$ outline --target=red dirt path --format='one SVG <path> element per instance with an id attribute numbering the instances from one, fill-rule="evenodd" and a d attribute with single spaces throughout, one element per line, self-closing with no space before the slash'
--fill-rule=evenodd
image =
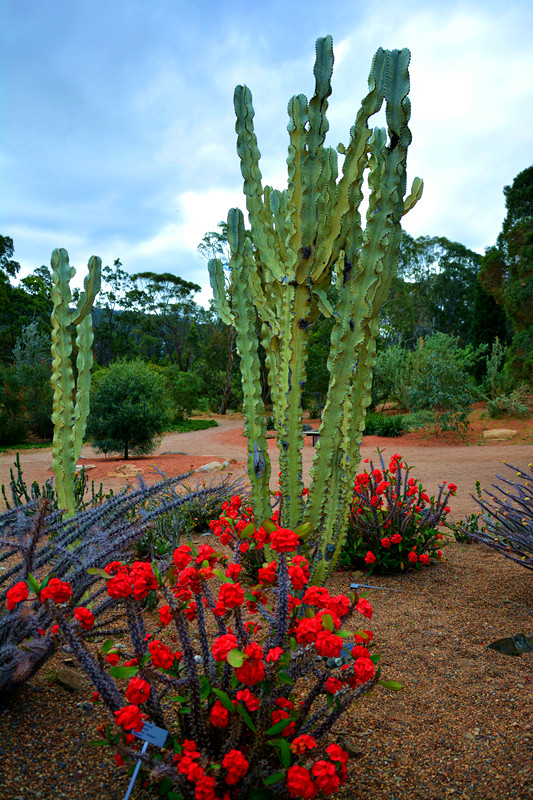
<path id="1" fill-rule="evenodd" d="M 522 469 L 533 460 L 533 422 L 529 419 L 507 418 L 503 420 L 481 419 L 482 409 L 478 407 L 471 414 L 472 429 L 464 440 L 454 433 L 438 437 L 428 435 L 428 431 L 416 431 L 398 438 L 364 437 L 361 452 L 362 459 L 376 457 L 376 448 L 385 449 L 385 458 L 396 452 L 400 453 L 406 463 L 413 466 L 412 476 L 423 482 L 425 490 L 432 495 L 443 480 L 457 483 L 458 491 L 453 503 L 451 516 L 456 519 L 478 509 L 468 493 L 475 491 L 475 480 L 488 487 L 493 481 L 495 473 L 509 477 L 513 475 L 501 462 L 506 461 Z M 106 491 L 112 487 L 115 491 L 136 480 L 109 476 L 118 466 L 126 464 L 143 470 L 142 477 L 148 484 L 160 480 L 162 472 L 168 477 L 174 477 L 213 461 L 230 461 L 230 468 L 195 474 L 187 482 L 219 480 L 229 473 L 234 477 L 243 476 L 246 459 L 246 440 L 243 434 L 242 415 L 225 416 L 209 415 L 219 423 L 219 427 L 187 434 L 167 434 L 154 454 L 125 461 L 119 457 L 102 458 L 88 445 L 84 446 L 78 464 L 93 465 L 88 471 L 88 476 L 97 486 L 102 482 Z M 51 476 L 51 448 L 39 450 L 21 451 L 20 458 L 27 485 L 36 480 L 41 483 Z M 482 439 L 482 430 L 490 428 L 511 428 L 518 431 L 517 437 L 505 442 L 489 442 Z M 314 449 L 307 436 L 303 452 L 303 479 L 308 483 Z M 14 453 L 0 454 L 0 483 L 9 484 L 9 468 L 13 465 Z M 280 466 L 275 437 L 267 441 L 272 465 L 272 476 L 276 476 Z M 317 420 L 309 422 L 314 427 L 318 427 Z M 275 488 L 273 477 L 270 488 Z"/>

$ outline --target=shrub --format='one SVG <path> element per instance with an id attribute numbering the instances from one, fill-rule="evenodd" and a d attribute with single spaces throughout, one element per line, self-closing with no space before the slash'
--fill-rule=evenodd
<path id="1" fill-rule="evenodd" d="M 50 337 L 38 332 L 38 324 L 34 322 L 24 327 L 13 351 L 16 373 L 23 390 L 23 398 L 27 416 L 28 427 L 31 433 L 45 440 L 52 440 L 53 436 L 52 409 L 53 403 L 53 391 L 51 385 L 52 363 Z"/>
<path id="2" fill-rule="evenodd" d="M 202 378 L 193 372 L 182 372 L 174 365 L 165 368 L 164 375 L 170 394 L 174 417 L 174 421 L 181 421 L 185 418 L 191 415 L 194 410 L 200 408 L 202 384 Z"/>
<path id="3" fill-rule="evenodd" d="M 489 500 L 478 497 L 477 501 L 482 509 L 482 518 L 486 526 L 480 530 L 469 531 L 469 535 L 474 539 L 496 550 L 506 557 L 529 569 L 533 569 L 533 497 L 532 492 L 533 466 L 528 464 L 529 472 L 503 462 L 515 472 L 515 480 L 510 481 L 498 475 L 498 479 L 509 488 L 492 485 L 501 496 L 500 498 L 484 490 Z"/>
<path id="4" fill-rule="evenodd" d="M 79 633 L 92 627 L 86 608 L 68 609 L 68 584 L 54 585 L 40 597 L 59 628 L 58 635 L 76 657 L 95 686 L 99 698 L 113 714 L 118 730 L 107 725 L 98 744 L 111 746 L 119 756 L 118 763 L 140 761 L 131 731 L 142 735 L 145 719 L 170 732 L 164 749 L 142 755 L 142 769 L 159 788 L 159 796 L 195 798 L 274 798 L 281 794 L 307 798 L 335 792 L 345 780 L 348 755 L 337 743 L 327 743 L 332 725 L 379 680 L 378 655 L 371 655 L 372 632 L 358 629 L 346 663 L 339 670 L 328 669 L 324 659 L 339 656 L 350 633 L 339 629 L 354 613 L 370 620 L 373 611 L 368 601 L 355 595 L 331 597 L 326 588 L 308 587 L 309 568 L 305 558 L 294 555 L 299 543 L 297 533 L 273 525 L 257 529 L 253 524 L 238 532 L 232 563 L 207 544 L 197 549 L 185 544 L 175 550 L 170 569 L 139 562 L 132 565 L 113 561 L 101 572 L 114 610 L 125 609 L 129 632 L 128 641 L 118 649 L 112 637 L 100 648 L 89 647 Z M 267 541 L 278 558 L 268 566 L 268 583 L 277 582 L 276 603 L 261 586 L 249 591 L 240 582 L 239 552 L 243 545 L 262 548 Z M 155 589 L 162 604 L 159 609 L 160 624 L 154 635 L 145 635 L 142 601 Z M 28 590 L 22 585 L 12 588 L 11 604 L 23 603 Z M 229 504 L 229 513 L 239 512 L 240 498 L 234 497 Z M 380 681 L 389 688 L 399 688 L 396 683 Z"/>
<path id="5" fill-rule="evenodd" d="M 387 468 L 380 451 L 378 451 L 382 469 L 374 468 L 373 461 L 365 460 L 369 468 L 357 476 L 346 542 L 341 557 L 341 566 L 366 565 L 370 572 L 398 571 L 429 564 L 440 559 L 442 554 L 438 547 L 443 537 L 436 529 L 445 519 L 450 510 L 447 504 L 450 496 L 455 494 L 457 486 L 442 484 L 436 499 L 427 495 L 419 482 L 408 476 L 412 468 L 403 464 L 399 454 L 393 455 Z"/>
<path id="6" fill-rule="evenodd" d="M 486 377 L 481 388 L 481 395 L 487 402 L 487 409 L 490 416 L 494 418 L 507 414 L 515 416 L 526 416 L 529 412 L 528 402 L 530 393 L 526 384 L 522 383 L 517 386 L 512 386 L 512 381 L 509 370 L 503 366 L 506 353 L 505 349 L 496 338 L 492 348 L 491 355 L 486 359 L 487 369 Z"/>
<path id="7" fill-rule="evenodd" d="M 455 338 L 442 333 L 436 333 L 417 348 L 416 362 L 408 392 L 408 407 L 412 410 L 431 409 L 434 415 L 434 425 L 437 432 L 454 431 L 465 434 L 469 426 L 468 419 L 474 397 L 471 378 L 468 373 L 468 367 L 476 356 L 472 349 L 461 350 L 458 346 Z"/>
<path id="8" fill-rule="evenodd" d="M 110 559 L 123 557 L 131 548 L 154 524 L 159 517 L 190 501 L 176 495 L 172 487 L 181 479 L 176 479 L 122 493 L 108 499 L 97 507 L 82 511 L 64 521 L 59 511 L 52 510 L 47 498 L 34 499 L 0 515 L 0 565 L 5 566 L 0 572 L 0 693 L 13 690 L 33 674 L 54 653 L 57 643 L 49 610 L 36 599 L 23 610 L 17 607 L 4 611 L 10 585 L 28 582 L 31 591 L 39 591 L 54 580 L 69 581 L 72 591 L 72 601 L 90 606 L 98 622 L 94 629 L 108 635 L 121 632 L 112 617 L 104 616 L 105 623 L 100 623 L 100 617 L 111 605 L 109 598 L 103 598 L 98 575 L 88 573 L 88 569 L 104 567 Z"/>
<path id="9" fill-rule="evenodd" d="M 140 360 L 116 362 L 107 369 L 99 370 L 92 393 L 87 433 L 94 447 L 99 451 L 104 453 L 124 451 L 124 459 L 128 458 L 131 452 L 135 454 L 150 453 L 156 446 L 159 438 L 170 422 L 170 409 L 167 391 L 163 378 Z"/>
<path id="10" fill-rule="evenodd" d="M 7 445 L 19 444 L 26 440 L 28 429 L 27 417 L 23 400 L 23 388 L 13 366 L 0 367 L 0 445 Z"/>
<path id="11" fill-rule="evenodd" d="M 456 541 L 462 544 L 472 544 L 477 541 L 472 535 L 481 531 L 485 531 L 485 525 L 482 524 L 481 511 L 469 514 L 464 520 L 450 524 L 446 522 L 444 524 L 453 534 Z M 476 481 L 476 489 L 477 497 L 481 499 L 481 490 L 480 481 Z"/>
<path id="12" fill-rule="evenodd" d="M 404 415 L 388 416 L 382 413 L 378 413 L 368 412 L 365 419 L 365 424 L 364 435 L 372 435 L 384 437 L 398 437 L 407 431 L 407 424 Z"/>
<path id="13" fill-rule="evenodd" d="M 390 399 L 404 409 L 408 408 L 408 393 L 413 357 L 412 352 L 398 343 L 377 354 L 376 361 L 373 372 L 371 392 L 371 408 L 375 409 L 377 405 Z"/>

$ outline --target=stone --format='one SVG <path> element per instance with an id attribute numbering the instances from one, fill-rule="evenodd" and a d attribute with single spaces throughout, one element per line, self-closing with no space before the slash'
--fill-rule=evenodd
<path id="1" fill-rule="evenodd" d="M 483 431 L 483 437 L 488 440 L 492 440 L 501 441 L 510 439 L 517 435 L 518 435 L 518 431 L 513 429 L 507 429 L 503 428 L 501 429 L 491 429 Z"/>
<path id="2" fill-rule="evenodd" d="M 84 464 L 82 465 L 77 465 L 76 467 L 76 471 L 80 471 L 83 469 L 86 471 L 88 471 L 96 468 L 96 465 L 92 464 Z"/>
<path id="3" fill-rule="evenodd" d="M 196 469 L 194 473 L 209 472 L 213 471 L 217 469 L 225 469 L 229 467 L 231 462 L 225 461 L 221 463 L 217 461 L 213 461 L 206 464 Z"/>
<path id="4" fill-rule="evenodd" d="M 63 667 L 58 670 L 54 677 L 54 681 L 70 691 L 74 691 L 87 688 L 87 682 L 84 675 L 76 671 L 66 667 Z"/>
<path id="5" fill-rule="evenodd" d="M 272 439 L 276 438 L 276 433 L 271 431 L 267 431 L 265 435 L 265 438 L 268 439 Z"/>
<path id="6" fill-rule="evenodd" d="M 135 467 L 131 465 L 126 464 L 122 464 L 117 466 L 114 470 L 108 473 L 108 477 L 131 478 L 143 474 L 144 470 L 141 468 Z"/>

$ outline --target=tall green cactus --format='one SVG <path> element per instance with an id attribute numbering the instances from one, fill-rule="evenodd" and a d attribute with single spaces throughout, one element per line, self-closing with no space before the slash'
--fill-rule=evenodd
<path id="1" fill-rule="evenodd" d="M 292 527 L 308 520 L 320 537 L 313 564 L 313 582 L 321 584 L 336 562 L 344 541 L 366 410 L 369 403 L 379 312 L 387 297 L 396 268 L 402 216 L 413 207 L 422 194 L 422 180 L 415 178 L 411 194 L 406 198 L 406 152 L 411 141 L 408 66 L 410 58 L 409 50 L 378 50 L 372 62 L 368 91 L 351 129 L 349 144 L 335 149 L 323 146 L 329 125 L 326 116 L 333 64 L 332 39 L 328 36 L 316 41 L 315 93 L 310 102 L 301 94 L 289 101 L 288 189 L 280 192 L 262 184 L 251 94 L 245 85 L 235 89 L 237 146 L 251 231 L 245 233 L 242 212 L 232 208 L 228 217 L 232 255 L 228 304 L 221 261 L 210 261 L 211 282 L 221 317 L 236 326 L 243 367 L 242 379 L 250 466 L 258 452 L 265 461 L 266 447 L 257 383 L 258 375 L 256 320 L 260 323 L 272 396 L 280 459 L 283 524 Z M 330 383 L 314 459 L 308 502 L 304 505 L 302 497 L 302 395 L 306 379 L 308 335 L 320 313 L 334 319 L 328 364 Z M 369 128 L 368 121 L 385 103 L 388 130 Z M 369 202 L 364 231 L 358 209 L 363 199 L 363 177 L 367 169 Z M 259 477 L 250 469 L 255 499 L 264 496 L 266 468 Z M 332 308 L 325 290 L 335 282 L 339 300 Z M 344 156 L 339 179 L 337 152 Z M 261 514 L 265 511 L 264 499 L 258 506 Z"/>
<path id="2" fill-rule="evenodd" d="M 64 509 L 68 517 L 75 514 L 74 484 L 76 462 L 80 454 L 89 411 L 90 373 L 93 362 L 91 347 L 93 338 L 91 311 L 94 300 L 100 288 L 101 259 L 94 256 L 90 258 L 83 292 L 75 309 L 70 309 L 71 296 L 70 281 L 75 274 L 75 269 L 69 265 L 68 252 L 63 249 L 55 249 L 51 257 L 53 311 L 51 316 L 52 328 L 52 386 L 54 391 L 52 420 L 54 424 L 52 470 L 55 476 L 59 506 Z M 75 384 L 71 358 L 75 335 L 77 379 Z"/>

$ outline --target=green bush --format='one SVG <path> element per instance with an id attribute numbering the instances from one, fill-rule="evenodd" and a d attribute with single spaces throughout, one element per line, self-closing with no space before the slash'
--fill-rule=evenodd
<path id="1" fill-rule="evenodd" d="M 407 401 L 409 409 L 414 411 L 430 409 L 435 417 L 433 423 L 437 431 L 455 431 L 465 434 L 469 425 L 468 419 L 474 397 L 473 385 L 468 370 L 475 359 L 475 352 L 470 348 L 460 349 L 456 338 L 442 333 L 436 333 L 418 346 L 415 354 Z"/>
<path id="2" fill-rule="evenodd" d="M 27 418 L 23 400 L 22 385 L 16 373 L 15 367 L 11 365 L 6 367 L 0 366 L 0 445 L 8 445 L 18 444 L 26 440 L 28 431 Z"/>
<path id="3" fill-rule="evenodd" d="M 382 413 L 368 412 L 365 419 L 365 424 L 364 435 L 373 435 L 383 437 L 398 437 L 402 435 L 407 431 L 408 427 L 405 419 L 405 415 L 388 416 Z"/>
<path id="4" fill-rule="evenodd" d="M 37 323 L 34 322 L 23 328 L 21 335 L 17 341 L 13 351 L 16 373 L 23 390 L 23 399 L 27 417 L 27 422 L 30 432 L 43 439 L 52 440 L 53 434 L 52 412 L 53 408 L 53 393 L 51 385 L 52 363 L 50 337 L 38 332 Z"/>
<path id="5" fill-rule="evenodd" d="M 200 408 L 200 403 L 202 399 L 202 378 L 193 372 L 181 372 L 176 365 L 172 365 L 165 368 L 163 373 L 170 395 L 175 421 L 180 421 L 191 415 L 193 411 Z"/>
<path id="6" fill-rule="evenodd" d="M 160 436 L 167 428 L 171 420 L 171 413 L 166 383 L 162 376 L 149 366 L 138 360 L 129 362 L 119 361 L 97 373 L 91 397 L 91 403 L 87 434 L 98 451 L 106 453 L 123 451 L 125 460 L 132 453 L 136 454 L 149 453 L 155 448 Z"/>
<path id="7" fill-rule="evenodd" d="M 413 352 L 398 344 L 395 344 L 377 354 L 376 362 L 373 372 L 373 378 L 371 392 L 371 408 L 374 409 L 381 403 L 391 400 L 406 410 L 408 406 L 408 394 L 410 377 L 412 369 Z"/>

